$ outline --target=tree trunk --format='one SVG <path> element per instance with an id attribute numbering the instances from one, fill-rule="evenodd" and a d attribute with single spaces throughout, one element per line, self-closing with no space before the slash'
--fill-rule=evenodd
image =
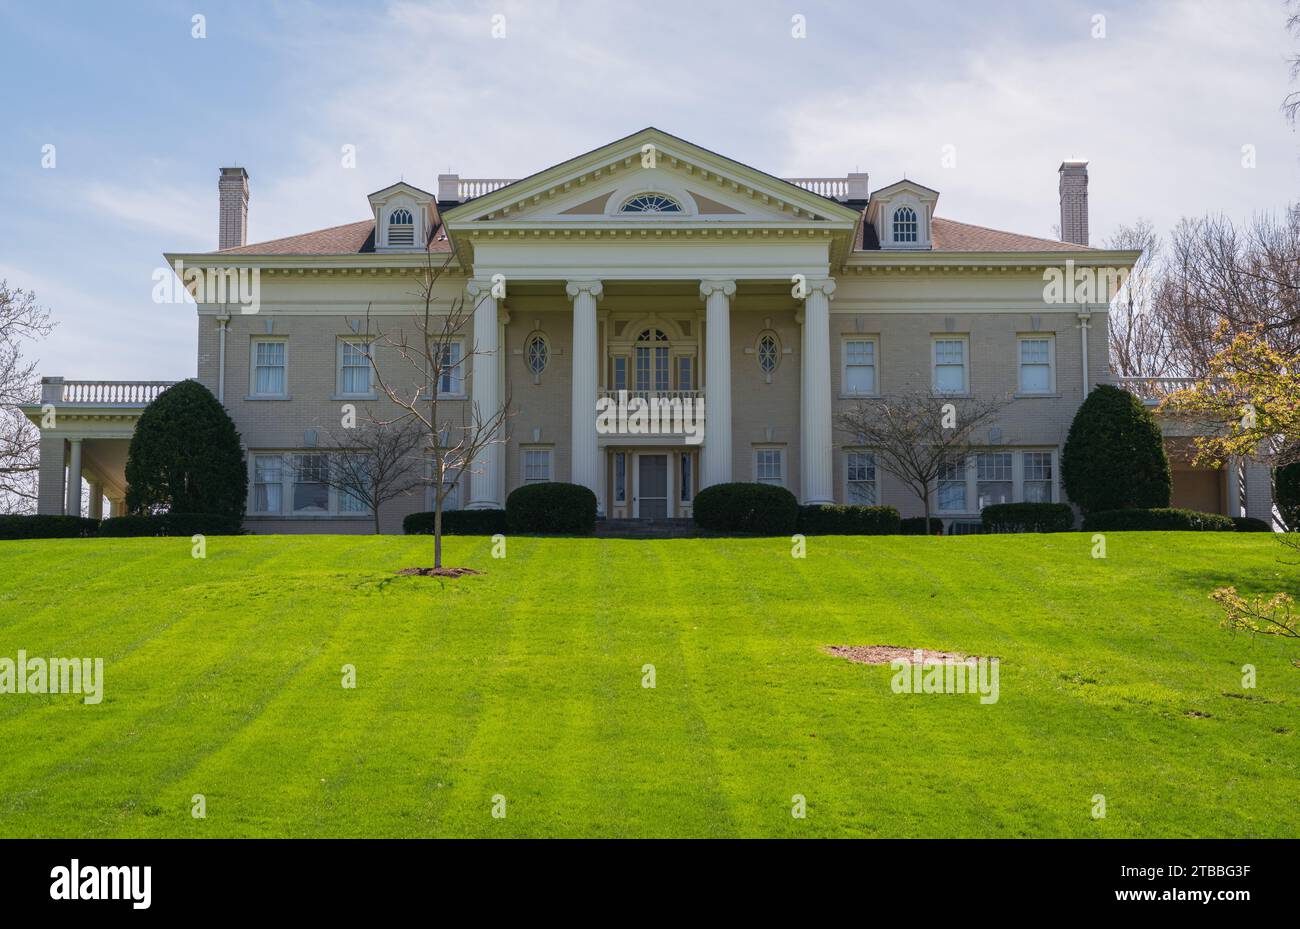
<path id="1" fill-rule="evenodd" d="M 924 525 L 923 534 L 929 536 L 931 533 L 931 518 L 930 497 L 928 491 L 922 497 L 924 513 Z"/>
<path id="2" fill-rule="evenodd" d="M 434 568 L 442 568 L 442 504 L 441 493 L 435 492 L 434 548 L 435 550 Z"/>
<path id="3" fill-rule="evenodd" d="M 374 530 L 375 535 L 381 534 L 380 525 L 380 518 L 378 501 L 375 501 L 373 506 Z"/>

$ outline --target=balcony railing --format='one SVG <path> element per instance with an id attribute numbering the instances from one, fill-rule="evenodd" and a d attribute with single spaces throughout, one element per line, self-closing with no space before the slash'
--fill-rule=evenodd
<path id="1" fill-rule="evenodd" d="M 493 178 L 460 178 L 457 182 L 458 199 L 462 202 L 485 195 L 515 182 L 515 179 Z"/>
<path id="2" fill-rule="evenodd" d="M 463 178 L 453 175 L 446 175 L 447 186 L 440 189 L 440 199 L 452 199 L 452 188 L 454 184 L 455 200 L 462 202 L 482 196 L 514 183 L 518 179 L 508 178 Z M 846 177 L 803 177 L 783 178 L 787 182 L 824 197 L 832 199 L 843 200 L 849 198 L 851 178 Z M 856 195 L 866 199 L 866 190 L 857 191 Z"/>
<path id="3" fill-rule="evenodd" d="M 145 406 L 175 381 L 116 381 L 98 380 L 72 381 L 59 378 L 45 378 L 42 382 L 42 402 L 91 404 L 96 405 Z"/>
<path id="4" fill-rule="evenodd" d="M 848 197 L 848 177 L 797 177 L 795 178 L 784 178 L 787 182 L 824 197 L 842 200 Z"/>

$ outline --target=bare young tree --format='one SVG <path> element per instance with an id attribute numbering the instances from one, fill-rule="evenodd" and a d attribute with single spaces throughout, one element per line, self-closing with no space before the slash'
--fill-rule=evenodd
<path id="1" fill-rule="evenodd" d="M 1283 111 L 1294 127 L 1300 117 L 1300 91 L 1294 91 L 1287 95 L 1283 103 Z M 1300 39 L 1300 0 L 1289 0 L 1288 5 L 1291 11 L 1288 16 L 1286 27 L 1290 33 Z M 1290 69 L 1290 76 L 1293 81 L 1300 80 L 1300 54 L 1296 54 L 1289 59 Z"/>
<path id="2" fill-rule="evenodd" d="M 1156 298 L 1161 280 L 1161 244 L 1152 224 L 1140 218 L 1133 226 L 1121 225 L 1105 243 L 1106 248 L 1118 250 L 1141 250 L 1142 254 L 1122 288 L 1110 306 L 1108 325 L 1111 368 L 1115 374 L 1127 377 L 1158 377 L 1170 374 L 1172 352 L 1168 333 L 1163 320 L 1157 311 Z"/>
<path id="3" fill-rule="evenodd" d="M 381 532 L 380 509 L 386 503 L 408 495 L 425 484 L 425 433 L 415 418 L 408 415 L 391 420 L 367 419 L 357 424 L 329 430 L 321 451 L 328 457 L 319 482 L 354 499 L 371 511 L 375 535 Z M 290 460 L 286 466 L 295 467 L 297 462 Z"/>
<path id="4" fill-rule="evenodd" d="M 906 484 L 922 502 L 928 532 L 931 514 L 931 498 L 941 475 L 951 462 L 964 460 L 974 449 L 987 447 L 988 441 L 977 441 L 977 433 L 991 425 L 1008 401 L 1004 398 L 937 398 L 928 391 L 917 391 L 876 398 L 858 400 L 853 407 L 837 414 L 837 427 L 855 438 L 853 442 L 875 453 L 880 467 Z"/>
<path id="5" fill-rule="evenodd" d="M 427 481 L 431 484 L 434 498 L 434 569 L 442 569 L 442 517 L 444 504 L 459 476 L 480 474 L 483 454 L 490 446 L 504 442 L 510 404 L 508 393 L 496 409 L 485 409 L 476 401 L 447 400 L 446 395 L 462 393 L 455 387 L 473 379 L 476 366 L 473 361 L 486 355 L 472 338 L 475 311 L 489 295 L 485 293 L 472 307 L 460 295 L 439 306 L 438 284 L 453 259 L 450 255 L 437 267 L 430 256 L 423 271 L 416 276 L 416 296 L 423 310 L 413 318 L 411 328 L 377 329 L 371 339 L 371 313 L 367 307 L 365 353 L 380 393 L 402 411 L 396 419 L 411 418 L 420 431 L 431 466 Z M 407 363 L 413 378 L 387 374 L 376 360 L 375 346 L 380 346 Z M 467 346 L 458 356 L 457 346 Z"/>
<path id="6" fill-rule="evenodd" d="M 48 336 L 53 328 L 48 312 L 38 305 L 33 292 L 11 287 L 6 280 L 0 280 L 0 514 L 33 511 L 37 497 L 36 476 L 39 465 L 39 433 L 17 407 L 22 403 L 32 402 L 40 394 L 35 362 L 23 357 L 24 344 Z"/>

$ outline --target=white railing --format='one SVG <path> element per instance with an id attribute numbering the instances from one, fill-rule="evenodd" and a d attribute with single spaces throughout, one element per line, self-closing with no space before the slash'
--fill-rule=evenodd
<path id="1" fill-rule="evenodd" d="M 1118 385 L 1141 399 L 1148 404 L 1157 404 L 1173 392 L 1191 387 L 1198 383 L 1198 379 L 1187 377 L 1135 377 L 1125 376 L 1117 378 Z"/>
<path id="2" fill-rule="evenodd" d="M 848 195 L 848 177 L 798 177 L 796 178 L 784 178 L 787 182 L 824 197 L 835 199 L 846 199 Z"/>
<path id="3" fill-rule="evenodd" d="M 457 183 L 458 199 L 462 202 L 487 194 L 513 183 L 517 179 L 491 178 L 460 178 Z"/>
<path id="4" fill-rule="evenodd" d="M 170 381 L 64 381 L 58 400 L 67 403 L 111 404 L 118 405 L 146 405 L 158 396 L 161 392 L 174 383 Z"/>

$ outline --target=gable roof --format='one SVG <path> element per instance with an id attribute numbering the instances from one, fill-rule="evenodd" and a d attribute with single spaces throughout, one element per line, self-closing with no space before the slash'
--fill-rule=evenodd
<path id="1" fill-rule="evenodd" d="M 310 256 L 373 253 L 375 244 L 374 221 L 369 219 L 302 234 L 220 250 L 213 254 L 230 255 L 297 255 Z M 429 252 L 444 253 L 451 251 L 451 244 L 448 240 L 445 229 L 438 224 L 428 245 Z"/>

